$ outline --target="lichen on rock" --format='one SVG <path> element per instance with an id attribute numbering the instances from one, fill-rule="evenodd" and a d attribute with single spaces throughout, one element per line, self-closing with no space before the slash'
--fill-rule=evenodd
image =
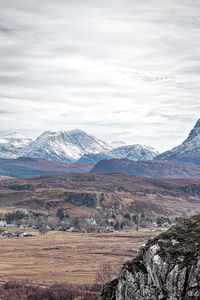
<path id="1" fill-rule="evenodd" d="M 200 299 L 200 214 L 187 219 L 183 220 L 178 224 L 172 227 L 168 230 L 147 243 L 140 251 L 139 255 L 131 261 L 124 264 L 119 277 L 113 281 L 105 285 L 102 291 L 101 299 L 104 300 L 154 300 L 179 300 Z"/>

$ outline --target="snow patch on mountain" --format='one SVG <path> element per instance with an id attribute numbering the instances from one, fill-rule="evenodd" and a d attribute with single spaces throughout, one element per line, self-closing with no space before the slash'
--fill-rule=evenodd
<path id="1" fill-rule="evenodd" d="M 190 132 L 189 136 L 187 138 L 183 143 L 176 147 L 171 150 L 165 152 L 157 156 L 156 159 L 161 160 L 170 160 L 174 159 L 178 156 L 188 153 L 200 152 L 200 118 L 196 123 L 194 127 Z"/>
<path id="2" fill-rule="evenodd" d="M 32 141 L 31 139 L 18 133 L 12 133 L 10 134 L 1 136 L 0 139 L 0 157 L 3 158 L 16 158 L 20 156 L 22 151 L 23 151 L 24 147 L 28 146 Z"/>
<path id="3" fill-rule="evenodd" d="M 110 143 L 110 145 L 113 149 L 123 146 L 127 145 L 125 142 L 121 141 L 114 141 Z"/>
<path id="4" fill-rule="evenodd" d="M 127 158 L 132 160 L 137 161 L 151 160 L 158 155 L 158 152 L 152 147 L 144 145 L 136 144 L 135 145 L 131 145 L 123 146 L 117 148 L 110 151 L 109 150 L 109 155 L 115 158 L 121 159 L 122 158 Z"/>
<path id="5" fill-rule="evenodd" d="M 38 157 L 50 160 L 57 161 L 74 162 L 78 160 L 83 154 L 94 153 L 98 153 L 103 151 L 107 151 L 110 147 L 106 142 L 102 141 L 91 135 L 89 135 L 85 132 L 78 129 L 70 131 L 46 131 L 27 147 L 24 151 L 24 155 L 31 157 Z"/>
<path id="6" fill-rule="evenodd" d="M 81 157 L 78 161 L 80 163 L 96 163 L 101 160 L 104 159 L 118 158 L 117 159 L 125 158 L 136 161 L 140 161 L 153 160 L 159 153 L 153 148 L 148 146 L 136 144 L 134 145 L 129 145 L 118 147 L 116 148 L 103 153 L 95 154 L 94 153 L 90 154 L 86 154 Z"/>
<path id="7" fill-rule="evenodd" d="M 121 141 L 116 141 L 109 144 L 79 129 L 68 131 L 56 131 L 50 130 L 43 133 L 34 141 L 18 133 L 14 133 L 0 138 L 0 157 L 5 158 L 16 158 L 22 156 L 26 157 L 39 158 L 61 162 L 97 162 L 102 159 L 119 158 L 126 158 L 137 161 L 140 160 L 152 160 L 158 153 L 156 150 L 150 147 L 139 145 L 127 145 Z"/>

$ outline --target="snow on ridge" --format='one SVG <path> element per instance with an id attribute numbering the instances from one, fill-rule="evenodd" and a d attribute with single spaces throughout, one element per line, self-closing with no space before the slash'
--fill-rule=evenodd
<path id="1" fill-rule="evenodd" d="M 25 156 L 35 157 L 39 157 L 56 161 L 60 161 L 73 162 L 77 161 L 83 154 L 88 153 L 94 152 L 96 153 L 110 149 L 110 146 L 106 142 L 102 141 L 91 135 L 89 135 L 85 132 L 79 129 L 76 129 L 68 131 L 46 131 L 41 135 L 26 148 L 24 152 Z"/>
<path id="2" fill-rule="evenodd" d="M 119 141 L 109 144 L 99 139 L 92 135 L 87 134 L 85 131 L 78 129 L 73 130 L 65 131 L 48 130 L 44 132 L 33 141 L 17 133 L 5 136 L 7 139 L 0 138 L 0 157 L 15 158 L 22 156 L 41 158 L 54 161 L 77 162 L 83 155 L 97 155 L 98 159 L 102 157 L 127 158 L 135 160 L 150 160 L 158 154 L 152 147 L 139 145 L 140 144 L 128 145 L 123 142 L 119 142 Z M 113 147 L 115 143 L 117 147 Z"/>
<path id="3" fill-rule="evenodd" d="M 200 152 L 200 118 L 196 123 L 194 127 L 190 132 L 188 136 L 183 142 L 183 143 L 177 146 L 172 149 L 165 152 L 157 156 L 156 159 L 163 160 L 173 159 L 176 156 L 188 153 L 199 152 Z"/>
<path id="4" fill-rule="evenodd" d="M 20 156 L 24 148 L 25 147 L 30 144 L 32 140 L 29 138 L 18 133 L 15 132 L 13 133 L 1 136 L 0 139 L 0 157 L 5 158 L 16 158 Z"/>
<path id="5" fill-rule="evenodd" d="M 138 144 L 133 144 L 135 145 L 127 145 L 115 148 L 106 152 L 102 152 L 97 154 L 93 153 L 88 154 L 84 154 L 79 160 L 79 162 L 97 163 L 99 161 L 103 159 L 108 159 L 115 158 L 119 159 L 126 158 L 131 160 L 138 161 L 153 160 L 159 153 L 153 148 L 152 147 Z"/>

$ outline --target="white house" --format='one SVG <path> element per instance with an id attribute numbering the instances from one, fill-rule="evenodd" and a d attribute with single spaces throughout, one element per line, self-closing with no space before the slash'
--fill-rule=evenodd
<path id="1" fill-rule="evenodd" d="M 7 225 L 6 221 L 0 221 L 0 225 L 1 227 L 5 227 Z"/>

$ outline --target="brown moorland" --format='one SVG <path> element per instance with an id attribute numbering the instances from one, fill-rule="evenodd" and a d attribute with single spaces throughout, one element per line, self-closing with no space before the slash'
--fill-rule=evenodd
<path id="1" fill-rule="evenodd" d="M 1 247 L 0 251 L 1 255 L 0 266 L 0 283 L 4 283 L 8 281 L 17 280 L 29 280 L 30 283 L 43 286 L 51 285 L 57 282 L 61 283 L 76 284 L 92 284 L 96 282 L 96 278 L 97 272 L 101 269 L 102 265 L 110 263 L 116 270 L 124 262 L 132 258 L 137 254 L 136 250 L 150 238 L 158 234 L 159 230 L 152 230 L 142 229 L 139 232 L 135 231 L 119 232 L 103 234 L 87 234 L 50 231 L 46 235 L 42 235 L 36 232 L 32 231 L 33 236 L 24 238 L 0 238 Z"/>
<path id="2" fill-rule="evenodd" d="M 55 162 L 39 158 L 21 157 L 20 157 L 16 159 L 1 159 L 0 157 L 0 175 L 4 176 L 17 177 L 25 177 L 38 176 L 46 174 L 54 174 L 75 173 L 80 173 L 89 172 L 93 166 L 93 164 L 81 164 L 73 163 Z"/>
<path id="3" fill-rule="evenodd" d="M 22 207 L 30 209 L 36 209 L 45 211 L 56 210 L 60 207 L 69 210 L 71 215 L 79 216 L 86 214 L 102 214 L 110 209 L 131 213 L 131 214 L 144 212 L 149 215 L 158 215 L 169 216 L 173 215 L 188 216 L 200 212 L 200 179 L 169 179 L 147 178 L 117 173 L 113 174 L 100 174 L 78 173 L 80 174 L 55 175 L 0 181 L 0 207 L 9 209 L 18 207 Z"/>

